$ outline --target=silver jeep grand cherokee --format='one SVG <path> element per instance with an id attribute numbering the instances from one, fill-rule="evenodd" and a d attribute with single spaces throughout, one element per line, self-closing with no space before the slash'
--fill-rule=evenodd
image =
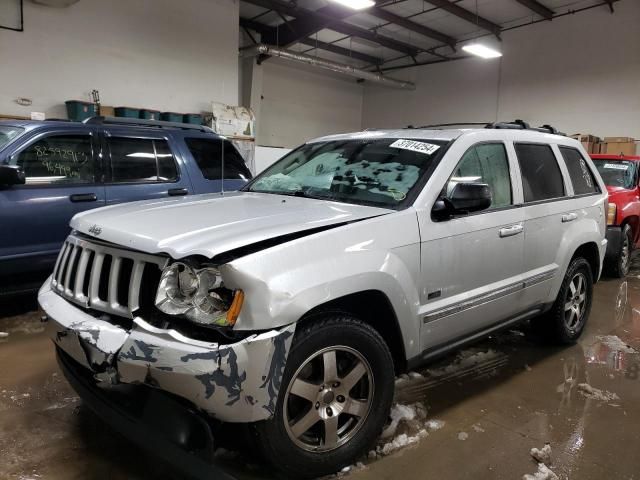
<path id="1" fill-rule="evenodd" d="M 63 247 L 52 275 L 39 292 L 39 302 L 49 318 L 48 328 L 65 375 L 84 398 L 101 391 L 113 407 L 122 400 L 109 399 L 109 391 L 125 385 L 170 398 L 210 423 L 245 423 L 262 454 L 289 477 L 312 477 L 336 471 L 367 451 L 383 429 L 394 394 L 394 375 L 420 365 L 438 355 L 500 329 L 530 319 L 551 338 L 562 343 L 573 343 L 584 329 L 591 306 L 593 284 L 599 277 L 606 244 L 606 188 L 580 143 L 549 129 L 528 129 L 519 124 L 493 124 L 492 128 L 465 130 L 404 129 L 336 135 L 310 141 L 278 161 L 239 192 L 113 206 L 79 214 L 70 222 L 73 230 Z"/>

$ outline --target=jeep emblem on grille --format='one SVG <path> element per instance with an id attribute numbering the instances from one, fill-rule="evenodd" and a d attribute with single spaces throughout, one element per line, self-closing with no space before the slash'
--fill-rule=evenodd
<path id="1" fill-rule="evenodd" d="M 88 229 L 88 232 L 96 236 L 100 235 L 102 231 L 102 228 L 95 224 Z"/>

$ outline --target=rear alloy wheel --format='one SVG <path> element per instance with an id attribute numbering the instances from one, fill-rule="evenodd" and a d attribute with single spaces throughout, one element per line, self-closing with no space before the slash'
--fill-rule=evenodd
<path id="1" fill-rule="evenodd" d="M 613 275 L 618 278 L 623 278 L 628 274 L 631 262 L 631 256 L 633 248 L 633 233 L 631 228 L 627 223 L 622 229 L 622 239 L 619 253 L 612 270 Z"/>
<path id="2" fill-rule="evenodd" d="M 593 278 L 590 265 L 586 259 L 579 257 L 571 261 L 556 299 L 551 309 L 546 313 L 535 320 L 534 324 L 538 331 L 556 343 L 567 344 L 572 344 L 578 339 L 585 327 L 591 309 L 593 286 Z"/>
<path id="3" fill-rule="evenodd" d="M 298 328 L 288 358 L 274 415 L 271 419 L 252 425 L 257 445 L 265 459 L 269 460 L 286 478 L 313 478 L 333 473 L 352 463 L 371 448 L 380 434 L 388 416 L 394 392 L 394 371 L 393 360 L 386 344 L 377 331 L 367 324 L 349 315 L 340 313 L 323 313 L 308 319 Z"/>

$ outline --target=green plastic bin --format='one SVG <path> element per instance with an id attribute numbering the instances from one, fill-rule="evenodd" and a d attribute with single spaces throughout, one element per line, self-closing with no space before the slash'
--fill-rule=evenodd
<path id="1" fill-rule="evenodd" d="M 74 100 L 70 100 L 65 102 L 67 110 L 67 114 L 69 119 L 75 121 L 82 121 L 90 117 L 97 115 L 96 106 L 95 104 L 88 102 Z"/>
<path id="2" fill-rule="evenodd" d="M 183 122 L 183 114 L 179 113 L 171 112 L 162 112 L 160 116 L 160 119 L 164 121 L 176 122 L 181 123 Z"/>
<path id="3" fill-rule="evenodd" d="M 190 113 L 188 114 L 184 114 L 183 117 L 183 123 L 194 124 L 201 125 L 203 120 L 202 115 L 198 114 Z"/>
<path id="4" fill-rule="evenodd" d="M 118 117 L 135 118 L 139 118 L 140 112 L 140 110 L 135 108 L 120 106 L 122 107 L 115 107 L 114 112 L 115 110 L 115 116 Z"/>
<path id="5" fill-rule="evenodd" d="M 146 109 L 141 109 L 139 112 L 139 118 L 143 119 L 152 120 L 160 120 L 160 111 L 158 110 Z"/>

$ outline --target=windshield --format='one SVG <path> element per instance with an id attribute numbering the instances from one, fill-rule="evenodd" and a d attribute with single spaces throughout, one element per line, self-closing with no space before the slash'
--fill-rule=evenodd
<path id="1" fill-rule="evenodd" d="M 635 174 L 636 170 L 635 163 L 630 161 L 606 160 L 593 160 L 606 186 L 621 187 L 628 189 L 633 188 L 635 183 Z"/>
<path id="2" fill-rule="evenodd" d="M 24 131 L 24 129 L 18 127 L 6 126 L 0 125 L 0 150 L 1 150 Z"/>
<path id="3" fill-rule="evenodd" d="M 245 190 L 256 192 L 323 198 L 343 202 L 394 208 L 402 204 L 424 173 L 428 171 L 445 142 L 439 141 L 390 138 L 378 139 L 367 138 L 342 140 L 305 144 L 284 157 L 257 177 Z"/>

